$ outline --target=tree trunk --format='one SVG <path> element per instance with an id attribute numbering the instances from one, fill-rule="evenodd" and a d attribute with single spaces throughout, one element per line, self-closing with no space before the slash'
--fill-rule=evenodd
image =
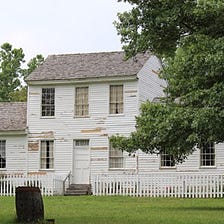
<path id="1" fill-rule="evenodd" d="M 16 190 L 16 208 L 17 218 L 19 222 L 36 222 L 40 221 L 44 219 L 44 209 L 43 202 L 40 190 L 38 187 L 17 187 Z"/>

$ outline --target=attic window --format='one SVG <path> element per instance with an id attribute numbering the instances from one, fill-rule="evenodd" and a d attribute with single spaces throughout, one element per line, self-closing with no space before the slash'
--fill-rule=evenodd
<path id="1" fill-rule="evenodd" d="M 53 88 L 42 88 L 42 117 L 53 116 L 55 116 L 55 89 Z"/>
<path id="2" fill-rule="evenodd" d="M 110 114 L 119 114 L 123 113 L 123 85 L 111 85 L 110 88 Z"/>

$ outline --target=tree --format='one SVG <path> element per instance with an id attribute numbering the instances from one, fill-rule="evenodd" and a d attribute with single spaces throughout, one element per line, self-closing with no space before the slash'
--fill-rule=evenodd
<path id="1" fill-rule="evenodd" d="M 40 54 L 37 55 L 29 61 L 27 65 L 27 69 L 24 69 L 23 72 L 23 77 L 25 78 L 30 74 L 40 65 L 44 62 L 44 57 Z"/>
<path id="2" fill-rule="evenodd" d="M 28 76 L 34 69 L 42 63 L 44 59 L 42 55 L 38 55 L 32 59 L 30 61 L 27 65 L 27 68 L 22 68 L 23 63 L 25 62 L 24 58 L 25 56 L 23 52 L 22 48 L 17 49 L 15 48 L 13 49 L 12 45 L 8 43 L 4 43 L 1 47 L 0 54 L 0 87 L 1 85 L 0 92 L 0 102 L 7 101 L 26 101 L 27 89 L 22 83 L 24 82 L 24 78 Z"/>
<path id="3" fill-rule="evenodd" d="M 10 101 L 15 102 L 26 102 L 27 100 L 27 86 L 22 86 L 12 92 L 9 93 L 9 97 Z"/>
<path id="4" fill-rule="evenodd" d="M 127 56 L 130 57 L 140 52 L 144 52 L 149 50 L 158 55 L 163 57 L 172 56 L 175 54 L 177 48 L 186 37 L 197 34 L 204 34 L 216 38 L 223 37 L 224 31 L 224 17 L 222 16 L 224 12 L 224 2 L 219 0 L 181 0 L 183 1 L 175 0 L 117 0 L 120 1 L 128 2 L 134 7 L 130 12 L 118 13 L 118 17 L 119 21 L 114 23 L 121 38 L 121 42 L 124 44 L 123 48 L 125 51 Z"/>
<path id="5" fill-rule="evenodd" d="M 128 57 L 133 56 L 139 52 L 151 51 L 162 58 L 164 63 L 160 76 L 167 81 L 167 86 L 164 90 L 166 94 L 166 98 L 162 99 L 161 104 L 157 104 L 148 102 L 142 105 L 140 116 L 136 119 L 136 131 L 132 133 L 129 137 L 117 136 L 113 136 L 111 140 L 114 146 L 127 151 L 132 152 L 140 148 L 145 152 L 150 153 L 160 153 L 165 150 L 174 156 L 177 162 L 183 161 L 188 155 L 194 151 L 195 146 L 209 142 L 224 142 L 224 66 L 223 62 L 224 58 L 224 20 L 223 16 L 224 10 L 224 3 L 221 1 L 193 1 L 185 0 L 181 1 L 175 0 L 152 0 L 148 1 L 140 0 L 126 0 L 133 5 L 133 10 L 118 15 L 120 21 L 115 23 L 124 44 L 124 49 Z"/>
<path id="6" fill-rule="evenodd" d="M 23 80 L 30 74 L 40 65 L 43 63 L 44 59 L 44 57 L 40 54 L 38 54 L 28 62 L 27 67 L 27 68 L 22 70 L 22 74 Z M 27 101 L 27 86 L 25 85 L 26 86 L 22 86 L 19 88 L 10 93 L 10 97 L 12 101 L 20 101 L 24 102 Z"/>
<path id="7" fill-rule="evenodd" d="M 12 46 L 8 43 L 6 43 L 1 46 L 0 55 L 0 87 L 1 85 L 0 92 L 0 101 L 10 101 L 10 95 L 8 95 L 21 85 L 20 77 L 21 79 L 21 74 L 22 68 L 21 70 L 21 65 L 24 61 L 24 56 L 25 56 L 22 49 L 12 49 Z"/>

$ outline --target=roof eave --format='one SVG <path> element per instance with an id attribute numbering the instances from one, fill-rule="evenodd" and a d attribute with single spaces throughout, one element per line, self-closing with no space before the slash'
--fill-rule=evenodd
<path id="1" fill-rule="evenodd" d="M 19 135 L 26 135 L 27 134 L 27 130 L 25 129 L 21 129 L 23 130 L 0 130 L 0 136 L 4 136 Z"/>
<path id="2" fill-rule="evenodd" d="M 62 79 L 44 80 L 27 80 L 27 84 L 30 85 L 49 85 L 68 84 L 72 84 L 91 83 L 107 82 L 122 81 L 127 81 L 136 80 L 137 78 L 137 74 L 133 74 L 133 75 L 118 76 L 104 77 L 96 77 L 92 78 L 86 77 L 82 78 L 70 79 Z"/>

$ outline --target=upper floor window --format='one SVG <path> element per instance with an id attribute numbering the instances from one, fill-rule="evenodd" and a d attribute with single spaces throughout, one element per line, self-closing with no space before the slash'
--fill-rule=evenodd
<path id="1" fill-rule="evenodd" d="M 6 141 L 4 140 L 0 140 L 0 168 L 6 168 Z"/>
<path id="2" fill-rule="evenodd" d="M 110 114 L 119 114 L 123 113 L 123 85 L 110 85 Z"/>
<path id="3" fill-rule="evenodd" d="M 81 117 L 88 116 L 89 114 L 89 110 L 88 93 L 88 87 L 76 87 L 75 90 L 75 116 L 79 116 Z"/>
<path id="4" fill-rule="evenodd" d="M 161 162 L 160 160 L 161 168 L 171 168 L 175 167 L 175 161 L 173 155 L 168 154 L 165 150 L 164 153 L 163 151 L 160 155 Z"/>
<path id="5" fill-rule="evenodd" d="M 41 158 L 40 165 L 41 169 L 53 169 L 54 167 L 54 141 L 52 140 L 44 140 L 42 141 L 41 142 L 41 150 L 40 148 Z"/>
<path id="6" fill-rule="evenodd" d="M 215 166 L 215 146 L 214 142 L 208 142 L 210 143 L 202 144 L 203 145 L 199 146 L 200 150 L 200 166 Z"/>
<path id="7" fill-rule="evenodd" d="M 109 168 L 123 168 L 124 166 L 124 161 L 123 152 L 120 150 L 113 148 L 110 144 L 109 153 Z"/>
<path id="8" fill-rule="evenodd" d="M 55 88 L 42 88 L 42 110 L 41 112 L 43 117 L 48 116 L 55 116 Z"/>

